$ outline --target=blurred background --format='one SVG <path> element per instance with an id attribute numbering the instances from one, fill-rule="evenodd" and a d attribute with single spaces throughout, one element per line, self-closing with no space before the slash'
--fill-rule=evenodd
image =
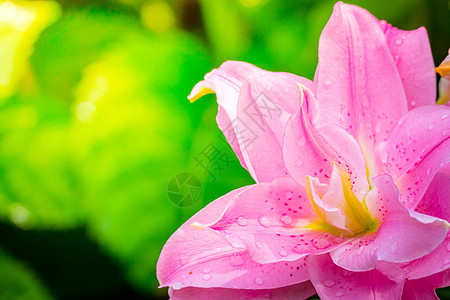
<path id="1" fill-rule="evenodd" d="M 186 220 L 209 202 L 235 188 L 252 183 L 251 178 L 241 166 L 214 123 L 217 110 L 214 96 L 210 95 L 190 105 L 186 98 L 194 84 L 208 72 L 226 60 L 244 60 L 268 70 L 290 72 L 312 78 L 317 62 L 317 48 L 320 32 L 331 14 L 334 1 L 301 0 L 295 1 L 261 0 L 100 0 L 93 1 L 62 0 L 58 1 L 0 1 L 0 299 L 167 299 L 167 289 L 157 289 L 155 266 L 161 249 L 168 237 Z M 445 57 L 450 46 L 450 16 L 448 0 L 393 0 L 364 1 L 351 1 L 368 9 L 376 16 L 402 29 L 428 28 L 436 66 Z M 440 290 L 442 300 L 450 296 L 446 290 Z"/>

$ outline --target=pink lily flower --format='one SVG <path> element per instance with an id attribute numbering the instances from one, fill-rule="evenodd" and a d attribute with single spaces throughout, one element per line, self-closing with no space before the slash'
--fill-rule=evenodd
<path id="1" fill-rule="evenodd" d="M 437 299 L 434 289 L 449 285 L 450 249 L 449 221 L 450 169 L 450 107 L 436 104 L 434 64 L 425 28 L 403 32 L 377 19 L 364 9 L 339 2 L 322 33 L 319 44 L 319 63 L 313 82 L 293 74 L 268 72 L 244 62 L 227 62 L 207 75 L 194 88 L 189 98 L 194 101 L 206 93 L 216 93 L 218 105 L 217 122 L 242 164 L 255 179 L 256 184 L 233 191 L 214 201 L 195 215 L 174 233 L 163 248 L 157 267 L 157 276 L 162 286 L 169 286 L 170 299 L 305 299 L 316 293 L 323 299 Z"/>

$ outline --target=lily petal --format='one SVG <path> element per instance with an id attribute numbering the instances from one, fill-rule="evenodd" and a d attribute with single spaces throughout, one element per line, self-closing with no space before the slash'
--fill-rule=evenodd
<path id="1" fill-rule="evenodd" d="M 254 261 L 266 264 L 281 261 L 290 261 L 297 260 L 311 253 L 320 253 L 329 251 L 342 243 L 343 239 L 332 234 L 333 228 L 321 221 L 315 213 L 303 188 L 298 185 L 290 178 L 282 178 L 270 183 L 261 183 L 253 186 L 234 197 L 219 220 L 207 226 L 223 235 L 234 247 L 246 249 Z"/>
<path id="2" fill-rule="evenodd" d="M 371 215 L 377 219 L 380 224 L 376 233 L 366 235 L 330 252 L 331 257 L 336 264 L 348 270 L 359 271 L 367 271 L 375 268 L 378 261 L 383 261 L 399 263 L 412 261 L 430 253 L 442 244 L 447 235 L 449 226 L 446 221 L 433 217 L 409 211 L 400 203 L 397 189 L 392 181 L 391 177 L 387 175 L 380 175 L 371 180 L 375 186 L 366 197 L 366 203 Z"/>
<path id="3" fill-rule="evenodd" d="M 399 283 L 391 280 L 376 270 L 365 272 L 350 272 L 334 264 L 334 263 L 328 254 L 309 256 L 307 260 L 308 272 L 319 297 L 323 300 L 333 299 L 371 299 L 401 299 L 403 283 Z"/>
<path id="4" fill-rule="evenodd" d="M 314 82 L 317 83 L 317 96 L 319 100 L 322 122 L 339 124 L 350 132 L 361 143 L 366 155 L 370 150 L 372 145 L 384 140 L 388 135 L 401 116 L 407 112 L 406 98 L 400 76 L 383 32 L 380 27 L 378 20 L 367 11 L 358 7 L 338 2 L 334 7 L 333 14 L 322 32 L 319 43 L 319 63 Z"/>
<path id="5" fill-rule="evenodd" d="M 231 199 L 249 187 L 245 187 L 229 193 L 211 203 L 195 215 L 177 230 L 170 238 L 162 250 L 157 267 L 157 276 L 162 286 L 171 286 L 175 289 L 187 287 L 216 287 L 246 289 L 270 289 L 290 285 L 308 280 L 306 272 L 304 259 L 295 261 L 283 262 L 262 265 L 253 261 L 245 250 L 233 247 L 215 232 L 208 230 L 201 230 L 191 226 L 194 222 L 207 223 L 212 222 L 221 215 Z"/>
<path id="6" fill-rule="evenodd" d="M 300 185 L 304 186 L 304 180 L 307 175 L 317 177 L 322 183 L 328 183 L 332 172 L 332 161 L 336 162 L 339 166 L 349 174 L 355 194 L 360 196 L 365 194 L 368 190 L 368 186 L 366 174 L 366 163 L 360 146 L 356 140 L 345 130 L 339 126 L 331 124 L 322 125 L 319 127 L 314 126 L 319 118 L 318 108 L 318 102 L 313 93 L 307 88 L 299 85 L 300 103 L 301 103 L 299 111 L 290 118 L 286 126 L 286 132 L 284 140 L 283 154 L 286 166 L 290 174 Z"/>
<path id="7" fill-rule="evenodd" d="M 434 70 L 434 63 L 428 36 L 425 28 L 421 27 L 415 30 L 409 31 L 400 30 L 381 20 L 380 26 L 386 37 L 386 40 L 402 81 L 407 100 L 408 108 L 410 110 L 414 108 L 426 105 L 431 105 L 435 104 L 436 94 L 436 76 Z"/>
<path id="8" fill-rule="evenodd" d="M 276 124 L 284 127 L 285 121 L 282 120 L 284 113 L 286 119 L 290 115 L 280 110 L 267 114 L 263 114 L 256 100 L 252 95 L 250 87 L 254 86 L 252 77 L 249 77 L 242 86 L 239 95 L 237 107 L 237 129 L 241 135 L 240 144 L 240 149 L 245 161 L 250 162 L 246 164 L 250 173 L 256 182 L 270 182 L 275 178 L 284 177 L 288 174 L 284 164 L 281 145 L 275 133 L 283 133 L 284 129 L 279 128 L 273 131 L 270 125 L 270 121 L 276 117 L 284 125 Z M 268 101 L 260 105 L 268 105 Z M 280 112 L 281 116 L 275 116 Z M 262 95 L 258 97 L 266 97 Z"/>
<path id="9" fill-rule="evenodd" d="M 416 211 L 428 215 L 440 218 L 449 221 L 450 219 L 450 212 L 447 207 L 450 199 L 450 176 L 439 172 L 434 178 L 427 191 L 417 207 L 416 206 Z M 450 232 L 448 232 L 445 241 L 439 245 L 439 247 L 427 255 L 411 262 L 400 266 L 405 271 L 405 277 L 412 279 L 416 279 L 426 277 L 448 269 L 450 266 Z"/>
<path id="10" fill-rule="evenodd" d="M 222 131 L 240 160 L 242 165 L 250 171 L 252 163 L 242 156 L 249 144 L 237 141 L 242 141 L 242 132 L 235 130 L 243 127 L 251 133 L 257 131 L 263 132 L 267 129 L 261 129 L 260 124 L 267 125 L 281 146 L 286 122 L 290 115 L 296 112 L 298 108 L 296 83 L 300 83 L 313 89 L 313 83 L 309 80 L 289 73 L 265 71 L 248 63 L 232 61 L 228 61 L 205 76 L 205 80 L 196 84 L 188 98 L 193 101 L 208 93 L 216 93 L 219 110 L 217 120 L 219 127 Z M 238 101 L 242 86 L 250 76 L 253 80 L 251 95 L 250 107 L 238 107 Z M 263 153 L 267 148 L 275 146 L 272 140 L 261 148 L 255 147 L 255 151 Z M 249 120 L 243 124 L 241 118 L 243 113 L 247 114 Z M 258 138 L 259 134 L 252 134 L 250 141 Z M 259 180 L 253 172 L 254 179 Z M 274 175 L 268 182 L 276 177 Z"/>
<path id="11" fill-rule="evenodd" d="M 450 107 L 438 105 L 431 106 L 423 106 L 408 112 L 399 122 L 385 143 L 380 144 L 376 149 L 381 165 L 379 173 L 386 173 L 391 175 L 399 189 L 402 202 L 410 208 L 414 209 L 424 194 L 435 174 L 444 166 L 450 162 Z"/>
<path id="12" fill-rule="evenodd" d="M 274 289 L 264 289 L 258 290 L 238 289 L 212 288 L 185 288 L 178 290 L 169 289 L 170 300 L 190 300 L 194 299 L 199 300 L 208 300 L 212 299 L 216 300 L 243 299 L 261 299 L 284 300 L 300 300 L 308 298 L 316 293 L 314 288 L 311 283 L 308 281 L 306 282 Z"/>

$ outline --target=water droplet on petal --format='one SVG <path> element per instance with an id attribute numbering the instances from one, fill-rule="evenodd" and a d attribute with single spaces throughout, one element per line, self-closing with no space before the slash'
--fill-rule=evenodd
<path id="1" fill-rule="evenodd" d="M 323 284 L 323 285 L 327 287 L 331 287 L 335 285 L 336 284 L 334 280 L 330 279 L 328 279 L 324 281 Z"/>
<path id="2" fill-rule="evenodd" d="M 237 253 L 230 257 L 230 264 L 233 266 L 240 266 L 245 264 L 244 260 L 241 254 L 237 254 Z"/>
<path id="3" fill-rule="evenodd" d="M 362 246 L 358 248 L 357 253 L 358 254 L 360 255 L 360 253 L 361 255 L 364 250 L 364 246 L 363 248 Z"/>
<path id="4" fill-rule="evenodd" d="M 411 105 L 414 106 L 416 105 L 416 102 L 413 98 L 411 101 Z"/>
<path id="5" fill-rule="evenodd" d="M 211 268 L 207 268 L 202 271 L 202 272 L 206 274 L 211 272 L 213 270 Z"/>
<path id="6" fill-rule="evenodd" d="M 377 123 L 375 127 L 375 129 L 376 133 L 380 133 L 382 128 L 382 124 L 381 123 Z"/>
<path id="7" fill-rule="evenodd" d="M 256 277 L 254 280 L 255 284 L 260 285 L 264 284 L 263 283 L 263 279 L 260 277 Z"/>
<path id="8" fill-rule="evenodd" d="M 390 240 L 394 239 L 394 235 L 391 235 L 387 238 Z"/>
<path id="9" fill-rule="evenodd" d="M 283 224 L 288 225 L 290 225 L 292 223 L 292 219 L 289 215 L 285 214 L 283 214 L 280 218 L 280 220 Z"/>
<path id="10" fill-rule="evenodd" d="M 283 250 L 281 250 L 278 252 L 281 257 L 286 257 L 288 255 L 287 251 Z"/>
<path id="11" fill-rule="evenodd" d="M 402 39 L 397 39 L 395 42 L 396 45 L 398 46 L 402 45 L 403 41 Z"/>
<path id="12" fill-rule="evenodd" d="M 432 168 L 429 168 L 426 173 L 427 173 L 428 177 L 430 175 L 432 170 L 430 169 Z"/>
<path id="13" fill-rule="evenodd" d="M 316 249 L 324 249 L 330 246 L 331 245 L 329 241 L 325 239 L 320 238 L 318 239 L 313 241 L 312 244 Z"/>
<path id="14" fill-rule="evenodd" d="M 241 226 L 245 226 L 247 224 L 247 220 L 242 216 L 240 216 L 236 219 L 236 223 Z"/>
<path id="15" fill-rule="evenodd" d="M 301 166 L 303 164 L 303 160 L 301 159 L 300 159 L 296 161 L 296 165 L 299 166 Z"/>
<path id="16" fill-rule="evenodd" d="M 444 115 L 440 118 L 443 120 L 447 119 L 449 116 L 450 115 Z"/>
<path id="17" fill-rule="evenodd" d="M 447 130 L 443 132 L 442 135 L 444 136 L 449 135 L 450 131 L 450 130 Z"/>
<path id="18" fill-rule="evenodd" d="M 400 58 L 397 54 L 397 56 L 394 56 L 394 60 L 395 64 L 398 64 L 400 60 Z"/>
<path id="19" fill-rule="evenodd" d="M 268 228 L 270 225 L 270 221 L 268 217 L 262 215 L 258 217 L 258 222 L 259 222 L 261 226 Z"/>
<path id="20" fill-rule="evenodd" d="M 429 130 L 431 130 L 436 127 L 435 126 L 434 124 L 430 124 L 428 127 Z"/>
<path id="21" fill-rule="evenodd" d="M 188 260 L 188 257 L 186 255 L 182 255 L 181 254 L 180 259 L 181 264 L 186 264 Z"/>
<path id="22" fill-rule="evenodd" d="M 388 248 L 389 252 L 394 253 L 395 253 L 398 248 L 398 244 L 396 243 L 393 244 Z"/>
<path id="23" fill-rule="evenodd" d="M 286 198 L 289 199 L 291 199 L 293 195 L 293 193 L 291 192 L 287 192 L 286 194 Z"/>
<path id="24" fill-rule="evenodd" d="M 450 264 L 450 259 L 445 259 L 444 262 L 445 265 Z"/>
<path id="25" fill-rule="evenodd" d="M 298 141 L 297 140 L 297 145 L 301 147 L 304 146 L 306 141 L 304 135 L 300 135 Z"/>
<path id="26" fill-rule="evenodd" d="M 335 293 L 334 296 L 337 297 L 341 297 L 345 294 L 341 291 L 339 291 Z"/>
<path id="27" fill-rule="evenodd" d="M 179 289 L 181 289 L 183 286 L 184 285 L 180 282 L 176 282 L 172 284 L 172 288 L 176 290 Z"/>
<path id="28" fill-rule="evenodd" d="M 256 240 L 255 245 L 256 247 L 261 248 L 262 245 L 261 242 L 257 241 Z"/>
<path id="29" fill-rule="evenodd" d="M 326 87 L 327 86 L 331 85 L 332 82 L 329 80 L 328 79 L 325 83 Z"/>
<path id="30" fill-rule="evenodd" d="M 205 275 L 204 274 L 202 278 L 204 281 L 208 281 L 213 277 L 209 274 L 206 274 Z"/>
<path id="31" fill-rule="evenodd" d="M 306 249 L 308 248 L 305 246 L 299 245 L 295 245 L 292 249 L 292 251 L 299 254 L 308 253 L 310 252 L 310 249 Z"/>

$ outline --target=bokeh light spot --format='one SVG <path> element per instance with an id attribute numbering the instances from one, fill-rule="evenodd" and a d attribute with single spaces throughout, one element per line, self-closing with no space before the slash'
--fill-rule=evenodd
<path id="1" fill-rule="evenodd" d="M 175 24 L 175 18 L 174 13 L 172 9 L 169 4 L 163 1 L 157 1 L 144 5 L 141 12 L 142 21 L 147 27 L 153 31 L 158 32 L 163 32 L 168 30 L 172 28 Z"/>
<path id="2" fill-rule="evenodd" d="M 76 114 L 77 112 L 77 118 L 81 121 L 87 123 L 92 122 L 93 119 L 95 115 L 96 110 L 96 106 L 91 102 L 86 101 L 79 104 L 77 107 Z"/>

